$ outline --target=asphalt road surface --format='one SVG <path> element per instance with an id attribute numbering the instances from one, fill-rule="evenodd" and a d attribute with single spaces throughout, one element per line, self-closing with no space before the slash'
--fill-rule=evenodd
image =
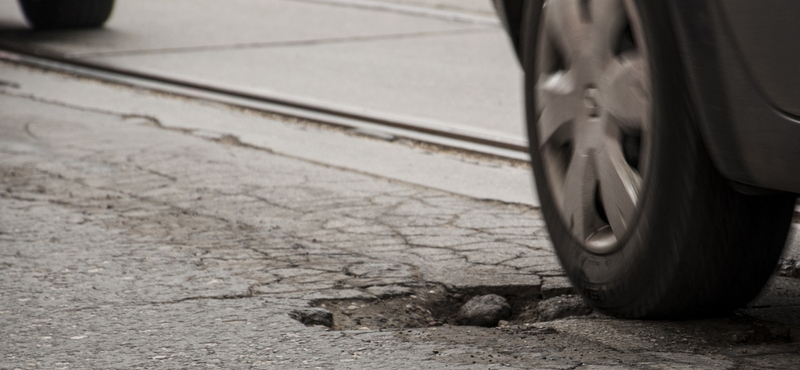
<path id="1" fill-rule="evenodd" d="M 335 128 L 304 120 L 0 61 L 0 369 L 118 368 L 399 369 L 794 369 L 800 362 L 800 220 L 797 216 L 782 264 L 760 298 L 732 315 L 713 319 L 673 322 L 618 320 L 588 309 L 573 292 L 553 254 L 526 164 L 453 150 L 381 134 Z M 105 29 L 62 32 L 31 32 L 24 24 L 14 1 L 0 1 L 0 44 L 135 71 L 211 82 L 239 89 L 296 97 L 368 111 L 469 127 L 523 138 L 518 65 L 487 0 L 348 0 L 182 1 L 118 0 L 116 12 Z M 488 294 L 499 295 L 508 302 L 511 314 L 491 327 L 470 326 L 458 313 L 471 298 Z"/>
<path id="2" fill-rule="evenodd" d="M 517 164 L 438 149 L 402 140 L 385 140 L 296 120 L 5 63 L 0 63 L 0 342 L 0 368 L 173 368 L 196 367 L 288 369 L 306 368 L 473 369 L 535 368 L 556 369 L 791 369 L 800 363 L 800 279 L 777 275 L 763 296 L 746 308 L 723 318 L 682 322 L 622 321 L 588 310 L 575 297 L 553 255 L 540 213 L 528 202 L 516 199 L 516 188 L 481 184 L 489 178 L 506 176 L 504 183 L 528 182 L 528 170 Z M 455 312 L 471 297 L 491 293 L 507 298 L 512 315 L 491 328 L 459 325 Z M 798 241 L 792 238 L 786 258 L 798 258 Z"/>
<path id="3" fill-rule="evenodd" d="M 118 0 L 111 18 L 104 29 L 34 32 L 27 27 L 15 1 L 0 0 L 0 46 L 20 47 L 35 52 L 132 71 L 282 97 L 323 102 L 350 110 L 465 127 L 515 139 L 525 138 L 522 122 L 521 72 L 509 42 L 493 12 L 489 0 L 200 0 Z"/>

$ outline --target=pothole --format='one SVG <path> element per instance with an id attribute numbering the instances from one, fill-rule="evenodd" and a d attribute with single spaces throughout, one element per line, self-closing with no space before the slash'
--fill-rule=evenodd
<path id="1" fill-rule="evenodd" d="M 328 300 L 313 302 L 313 306 L 331 311 L 333 315 L 333 330 L 339 330 L 400 329 L 438 326 L 449 322 L 449 318 L 454 314 L 455 303 L 452 296 L 440 287 L 410 289 L 406 294 L 382 299 L 368 300 Z"/>
<path id="2" fill-rule="evenodd" d="M 369 288 L 373 293 L 384 292 L 381 298 L 369 300 L 358 299 L 322 300 L 312 302 L 312 309 L 294 311 L 290 316 L 307 325 L 320 325 L 319 320 L 309 319 L 303 312 L 319 317 L 321 309 L 331 313 L 332 320 L 324 325 L 336 330 L 396 330 L 442 326 L 473 325 L 487 326 L 504 325 L 515 325 L 590 314 L 592 310 L 577 296 L 559 296 L 542 301 L 535 287 L 523 288 L 517 286 L 506 289 L 495 287 L 482 287 L 456 288 L 434 285 L 419 287 L 408 287 L 394 286 Z M 478 307 L 477 311 L 467 315 L 478 315 L 477 319 L 465 319 L 464 312 L 459 312 L 469 301 L 477 297 L 469 306 L 473 308 Z M 495 310 L 492 305 L 502 307 L 502 303 L 507 303 L 507 308 Z M 498 315 L 493 319 L 485 319 L 486 315 Z"/>

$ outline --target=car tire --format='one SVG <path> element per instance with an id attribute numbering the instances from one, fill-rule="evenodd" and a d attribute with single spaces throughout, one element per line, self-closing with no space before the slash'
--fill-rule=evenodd
<path id="1" fill-rule="evenodd" d="M 114 0 L 19 0 L 19 3 L 26 18 L 29 24 L 38 29 L 81 28 L 93 28 L 102 26 L 109 18 L 113 9 Z"/>
<path id="2" fill-rule="evenodd" d="M 753 196 L 740 193 L 716 170 L 703 142 L 665 2 L 642 0 L 570 0 L 550 1 L 534 0 L 529 3 L 522 32 L 522 61 L 525 72 L 526 113 L 533 171 L 543 213 L 555 250 L 570 280 L 590 304 L 604 312 L 625 318 L 683 318 L 725 314 L 747 303 L 757 295 L 772 274 L 785 242 L 793 214 L 794 195 L 784 194 Z"/>

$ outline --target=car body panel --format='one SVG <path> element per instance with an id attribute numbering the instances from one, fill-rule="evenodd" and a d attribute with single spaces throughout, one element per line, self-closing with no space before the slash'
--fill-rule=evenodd
<path id="1" fill-rule="evenodd" d="M 747 68 L 759 89 L 776 107 L 791 115 L 800 116 L 800 54 L 800 22 L 797 17 L 800 13 L 800 3 L 796 0 L 726 0 L 719 2 L 726 24 L 735 41 L 735 45 Z"/>
<path id="2" fill-rule="evenodd" d="M 800 120 L 777 108 L 759 88 L 736 47 L 743 42 L 749 43 L 758 42 L 754 39 L 736 39 L 727 27 L 727 18 L 715 0 L 672 0 L 673 19 L 690 87 L 698 113 L 704 138 L 716 166 L 724 176 L 736 182 L 763 188 L 792 192 L 800 192 Z M 790 54 L 790 50 L 775 50 L 777 54 L 772 58 L 783 59 L 787 63 L 798 59 Z M 790 7 L 800 11 L 800 1 Z"/>
<path id="3" fill-rule="evenodd" d="M 754 2 L 749 0 L 719 0 L 728 3 L 722 8 L 716 0 L 670 0 L 672 22 L 678 40 L 689 88 L 687 95 L 695 104 L 702 135 L 717 169 L 726 177 L 736 183 L 748 185 L 758 188 L 800 193 L 800 119 L 794 114 L 800 110 L 799 80 L 800 50 L 795 41 L 800 37 L 800 24 L 785 15 L 773 20 L 767 15 L 782 12 L 792 15 L 800 14 L 800 0 L 770 0 Z M 494 0 L 519 56 L 520 42 L 519 38 L 526 0 Z M 797 36 L 788 39 L 770 42 L 781 34 Z M 747 3 L 756 3 L 782 8 L 765 10 L 760 6 Z M 760 10 L 766 13 L 757 15 L 745 13 Z M 786 24 L 770 24 L 778 21 Z"/>

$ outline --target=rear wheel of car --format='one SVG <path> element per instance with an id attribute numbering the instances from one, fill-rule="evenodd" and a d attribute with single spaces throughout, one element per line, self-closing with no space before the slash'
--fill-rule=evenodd
<path id="1" fill-rule="evenodd" d="M 534 0 L 527 11 L 522 42 L 528 128 L 533 169 L 543 211 L 557 255 L 571 280 L 593 306 L 620 317 L 645 318 L 702 316 L 726 313 L 748 302 L 759 292 L 773 271 L 784 244 L 793 213 L 794 197 L 789 195 L 748 196 L 738 192 L 715 170 L 699 133 L 678 50 L 664 2 L 643 0 Z"/>
<path id="2" fill-rule="evenodd" d="M 19 0 L 20 5 L 27 20 L 34 28 L 41 29 L 72 28 L 90 28 L 102 26 L 109 18 L 113 8 L 114 0 Z"/>

